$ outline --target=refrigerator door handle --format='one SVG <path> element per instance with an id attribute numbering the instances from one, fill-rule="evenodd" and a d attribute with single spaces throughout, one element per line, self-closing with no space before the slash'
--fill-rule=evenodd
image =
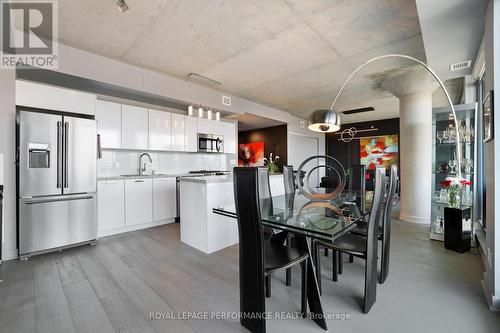
<path id="1" fill-rule="evenodd" d="M 64 173 L 63 171 L 64 177 L 64 188 L 66 188 L 69 186 L 68 181 L 68 147 L 69 127 L 69 123 L 65 121 L 64 126 Z"/>
<path id="2" fill-rule="evenodd" d="M 57 176 L 57 180 L 56 184 L 57 188 L 62 188 L 62 136 L 62 122 L 58 120 L 57 125 Z"/>
<path id="3" fill-rule="evenodd" d="M 100 134 L 97 134 L 97 159 L 102 159 L 102 151 L 101 142 L 101 138 Z"/>
<path id="4" fill-rule="evenodd" d="M 93 199 L 93 196 L 89 195 L 88 196 L 78 197 L 65 198 L 49 199 L 33 200 L 24 202 L 28 205 L 45 203 L 58 202 L 69 201 L 82 200 L 86 200 Z"/>

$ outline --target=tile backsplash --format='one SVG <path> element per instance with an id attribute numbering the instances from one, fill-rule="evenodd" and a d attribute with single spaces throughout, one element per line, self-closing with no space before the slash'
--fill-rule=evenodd
<path id="1" fill-rule="evenodd" d="M 147 158 L 143 158 L 143 162 L 147 163 L 146 167 L 148 173 L 153 169 L 155 173 L 176 174 L 182 174 L 192 170 L 227 170 L 231 171 L 234 166 L 236 166 L 237 159 L 236 155 L 228 154 L 193 153 L 148 151 L 153 161 L 152 166 Z M 134 174 L 138 172 L 138 156 L 145 151 L 118 150 L 102 150 L 102 158 L 97 161 L 97 169 L 98 177 L 105 177 L 116 176 L 126 174 Z"/>

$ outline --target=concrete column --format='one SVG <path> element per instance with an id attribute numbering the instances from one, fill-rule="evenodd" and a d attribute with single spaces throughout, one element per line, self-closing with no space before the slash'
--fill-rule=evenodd
<path id="1" fill-rule="evenodd" d="M 431 163 L 432 155 L 432 139 L 431 135 L 432 127 L 432 92 L 423 93 L 419 92 L 411 94 L 400 96 L 399 100 L 400 110 L 400 172 L 401 186 L 400 219 L 404 221 L 416 223 L 430 223 L 431 203 L 431 194 L 432 188 L 431 179 L 432 167 Z"/>
<path id="2" fill-rule="evenodd" d="M 425 69 L 411 68 L 388 78 L 382 82 L 382 87 L 399 98 L 400 124 L 400 174 L 401 186 L 400 219 L 407 222 L 430 224 L 432 188 L 432 108 L 432 92 L 437 86 Z"/>

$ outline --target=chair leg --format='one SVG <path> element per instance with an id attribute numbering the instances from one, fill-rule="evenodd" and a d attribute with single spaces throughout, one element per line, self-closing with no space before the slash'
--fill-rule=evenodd
<path id="1" fill-rule="evenodd" d="M 384 240 L 386 241 L 382 241 L 382 247 L 381 260 L 380 271 L 379 284 L 383 284 L 387 278 L 389 273 L 389 265 L 390 249 L 390 245 L 389 240 Z"/>
<path id="2" fill-rule="evenodd" d="M 321 276 L 321 260 L 319 252 L 319 244 L 314 244 L 313 249 L 313 257 L 315 266 L 317 281 L 318 285 L 320 294 L 322 293 Z"/>
<path id="3" fill-rule="evenodd" d="M 271 296 L 271 284 L 270 275 L 267 275 L 265 278 L 265 288 L 266 292 L 265 294 L 266 298 L 270 298 Z"/>
<path id="4" fill-rule="evenodd" d="M 343 259 L 342 252 L 338 252 L 338 273 L 340 276 L 343 272 Z"/>
<path id="5" fill-rule="evenodd" d="M 308 281 L 307 283 L 308 271 L 308 262 L 309 258 L 302 262 L 301 263 L 302 278 L 301 291 L 301 313 L 304 318 L 307 314 L 307 287 Z"/>
<path id="6" fill-rule="evenodd" d="M 291 284 L 291 268 L 287 268 L 289 269 L 286 269 L 286 273 L 285 282 L 286 286 L 290 286 Z M 290 238 L 287 237 L 286 241 L 286 245 L 289 249 L 291 246 L 291 242 Z"/>
<path id="7" fill-rule="evenodd" d="M 354 257 L 351 253 L 351 255 L 349 255 L 349 263 L 353 263 L 354 261 Z"/>
<path id="8" fill-rule="evenodd" d="M 326 257 L 328 257 L 329 251 L 328 252 L 328 248 L 325 247 L 324 249 L 324 253 Z"/>
<path id="9" fill-rule="evenodd" d="M 333 250 L 332 251 L 332 280 L 334 281 L 338 281 L 338 266 L 337 262 L 338 258 L 337 251 Z"/>

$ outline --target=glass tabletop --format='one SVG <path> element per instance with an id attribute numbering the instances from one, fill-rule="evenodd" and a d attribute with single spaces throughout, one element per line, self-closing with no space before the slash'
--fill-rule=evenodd
<path id="1" fill-rule="evenodd" d="M 270 198 L 260 200 L 261 216 L 263 224 L 270 227 L 294 232 L 303 234 L 309 237 L 332 241 L 334 239 L 355 227 L 357 222 L 362 219 L 362 214 L 356 203 L 360 197 L 365 194 L 358 191 L 351 191 L 345 190 L 339 194 L 338 198 L 328 201 L 312 201 L 297 191 L 294 195 L 281 195 Z M 213 208 L 213 212 L 217 214 L 237 218 L 235 204 L 225 206 Z"/>

